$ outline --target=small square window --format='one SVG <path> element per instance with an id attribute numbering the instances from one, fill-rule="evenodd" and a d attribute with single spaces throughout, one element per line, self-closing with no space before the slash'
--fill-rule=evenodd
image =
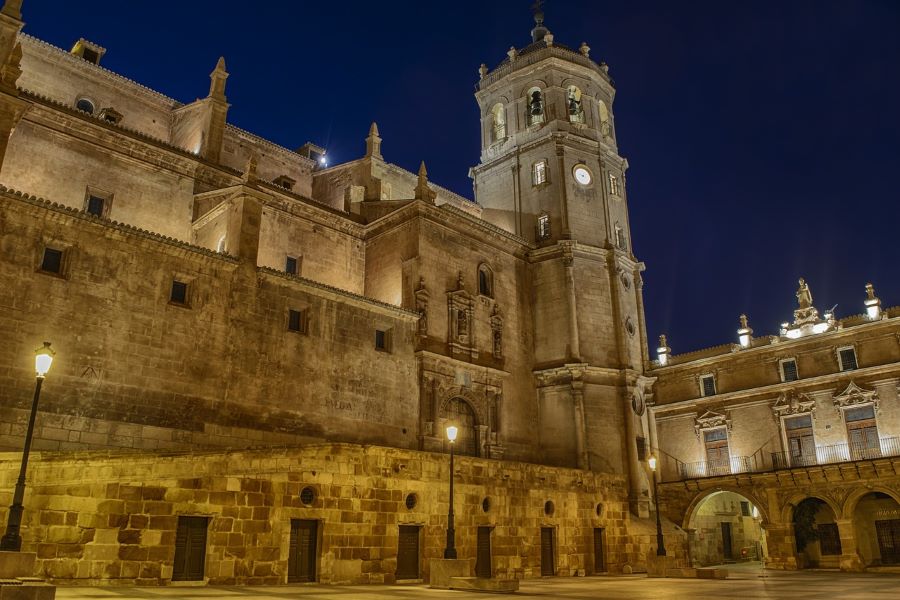
<path id="1" fill-rule="evenodd" d="M 858 368 L 857 359 L 854 347 L 846 347 L 838 349 L 838 355 L 840 371 L 846 371 L 855 370 Z"/>
<path id="2" fill-rule="evenodd" d="M 172 283 L 170 295 L 170 302 L 176 304 L 183 305 L 187 305 L 188 284 L 177 280 L 173 280 Z"/>
<path id="3" fill-rule="evenodd" d="M 790 359 L 785 359 L 780 362 L 782 379 L 783 382 L 788 382 L 795 381 L 799 379 L 796 360 L 792 358 Z"/>
<path id="4" fill-rule="evenodd" d="M 386 330 L 375 330 L 375 349 L 379 351 L 390 352 L 390 332 Z"/>
<path id="5" fill-rule="evenodd" d="M 751 515 L 750 503 L 747 501 L 740 501 L 741 513 L 742 517 L 750 517 Z"/>
<path id="6" fill-rule="evenodd" d="M 294 310 L 289 310 L 288 329 L 293 332 L 304 333 L 304 334 L 308 332 L 308 314 L 307 310 Z"/>
<path id="7" fill-rule="evenodd" d="M 92 215 L 99 217 L 103 217 L 105 200 L 99 196 L 90 195 L 88 199 L 87 206 L 87 212 Z"/>
<path id="8" fill-rule="evenodd" d="M 704 397 L 708 396 L 712 396 L 716 395 L 716 387 L 715 376 L 711 374 L 700 377 L 701 393 Z"/>
<path id="9" fill-rule="evenodd" d="M 99 53 L 93 50 L 88 48 L 84 48 L 81 57 L 86 61 L 94 64 L 98 64 L 100 58 Z"/>
<path id="10" fill-rule="evenodd" d="M 44 250 L 40 270 L 47 273 L 58 274 L 62 274 L 63 251 L 47 247 Z"/>
<path id="11" fill-rule="evenodd" d="M 296 275 L 300 274 L 300 257 L 287 256 L 285 263 L 285 272 L 289 274 Z"/>

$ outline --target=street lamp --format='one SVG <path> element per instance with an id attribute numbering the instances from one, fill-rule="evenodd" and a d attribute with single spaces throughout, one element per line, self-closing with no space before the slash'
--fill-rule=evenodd
<path id="1" fill-rule="evenodd" d="M 51 365 L 55 353 L 51 348 L 49 342 L 44 342 L 43 347 L 35 350 L 35 362 L 36 382 L 29 422 L 25 440 L 19 476 L 15 488 L 13 502 L 9 509 L 7 526 L 5 534 L 0 539 L 0 551 L 21 551 L 22 540 L 19 532 L 24 508 L 22 503 L 24 498 L 26 470 L 36 417 L 42 382 Z"/>
<path id="2" fill-rule="evenodd" d="M 657 542 L 657 556 L 666 556 L 666 550 L 664 544 L 664 537 L 662 531 L 659 507 L 659 502 L 657 480 L 657 459 L 655 456 L 651 456 L 648 460 L 649 465 L 653 475 L 653 493 L 655 502 L 656 514 Z"/>
<path id="3" fill-rule="evenodd" d="M 446 433 L 450 448 L 449 497 L 448 527 L 447 531 L 446 546 L 444 550 L 444 559 L 457 559 L 457 552 L 455 546 L 454 512 L 453 505 L 454 454 L 453 452 L 454 444 L 458 434 L 458 427 L 451 425 L 446 428 Z"/>

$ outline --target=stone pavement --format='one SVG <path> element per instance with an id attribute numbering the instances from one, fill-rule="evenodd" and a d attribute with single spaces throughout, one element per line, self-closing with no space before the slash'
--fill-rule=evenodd
<path id="1" fill-rule="evenodd" d="M 56 600 L 163 600 L 169 598 L 189 600 L 335 600 L 342 598 L 357 600 L 451 600 L 455 598 L 478 600 L 498 600 L 503 597 L 518 598 L 539 598 L 545 600 L 658 600 L 785 599 L 886 600 L 900 597 L 900 576 L 893 574 L 854 574 L 818 571 L 786 572 L 744 568 L 735 570 L 733 577 L 726 581 L 703 580 L 649 579 L 643 575 L 581 578 L 552 578 L 523 581 L 519 593 L 511 596 L 431 589 L 425 586 L 347 586 L 299 585 L 257 587 L 177 587 L 155 588 L 115 587 L 89 588 L 59 587 Z"/>

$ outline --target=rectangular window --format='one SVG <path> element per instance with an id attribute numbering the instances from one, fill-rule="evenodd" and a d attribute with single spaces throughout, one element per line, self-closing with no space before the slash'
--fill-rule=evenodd
<path id="1" fill-rule="evenodd" d="M 611 172 L 608 176 L 609 180 L 609 191 L 611 195 L 619 196 L 619 185 L 618 178 L 614 175 Z"/>
<path id="2" fill-rule="evenodd" d="M 636 440 L 637 453 L 639 461 L 645 461 L 648 459 L 647 450 L 647 441 L 645 437 L 637 437 Z"/>
<path id="3" fill-rule="evenodd" d="M 788 464 L 793 467 L 813 465 L 817 464 L 811 417 L 809 414 L 784 419 L 784 426 L 786 435 L 788 458 Z"/>
<path id="4" fill-rule="evenodd" d="M 295 275 L 299 275 L 299 260 L 297 257 L 287 256 L 285 264 L 285 272 L 289 274 Z"/>
<path id="5" fill-rule="evenodd" d="M 711 374 L 700 376 L 700 381 L 701 393 L 704 397 L 708 396 L 712 396 L 716 394 L 716 389 L 715 376 Z"/>
<path id="6" fill-rule="evenodd" d="M 173 280 L 170 293 L 170 302 L 174 304 L 187 305 L 188 284 L 177 280 Z"/>
<path id="7" fill-rule="evenodd" d="M 836 523 L 821 523 L 816 525 L 820 547 L 821 555 L 841 555 L 842 551 L 838 527 Z"/>
<path id="8" fill-rule="evenodd" d="M 44 250 L 40 270 L 44 272 L 60 275 L 62 274 L 62 269 L 63 251 L 47 247 Z"/>
<path id="9" fill-rule="evenodd" d="M 548 215 L 541 215 L 538 217 L 537 228 L 537 234 L 538 240 L 545 240 L 550 238 L 551 234 L 550 223 L 550 219 Z"/>
<path id="10" fill-rule="evenodd" d="M 104 216 L 104 209 L 105 201 L 103 198 L 93 195 L 88 196 L 87 208 L 87 212 L 92 215 L 99 217 Z"/>
<path id="11" fill-rule="evenodd" d="M 375 346 L 376 350 L 387 352 L 391 351 L 390 350 L 390 332 L 385 330 L 376 330 L 375 335 Z"/>
<path id="12" fill-rule="evenodd" d="M 854 370 L 858 368 L 856 355 L 853 347 L 838 348 L 839 367 L 840 371 L 847 371 Z"/>
<path id="13" fill-rule="evenodd" d="M 798 380 L 799 378 L 796 361 L 794 358 L 781 360 L 780 363 L 782 382 L 789 382 Z"/>
<path id="14" fill-rule="evenodd" d="M 747 501 L 740 501 L 741 516 L 746 517 L 751 517 L 750 503 Z"/>
<path id="15" fill-rule="evenodd" d="M 533 164 L 532 173 L 532 181 L 535 186 L 543 184 L 547 181 L 547 160 L 542 160 Z"/>
<path id="16" fill-rule="evenodd" d="M 881 456 L 881 451 L 874 409 L 873 405 L 851 407 L 844 410 L 844 418 L 847 429 L 850 460 L 858 460 L 877 458 Z"/>
<path id="17" fill-rule="evenodd" d="M 294 310 L 289 310 L 288 330 L 304 334 L 308 332 L 308 310 Z"/>

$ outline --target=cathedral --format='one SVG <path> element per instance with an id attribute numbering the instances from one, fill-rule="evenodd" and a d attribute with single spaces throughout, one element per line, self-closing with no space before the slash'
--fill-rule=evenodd
<path id="1" fill-rule="evenodd" d="M 83 38 L 64 50 L 23 33 L 22 0 L 6 0 L 0 13 L 0 409 L 0 521 L 5 522 L 28 428 L 34 386 L 33 349 L 48 340 L 56 353 L 37 406 L 21 532 L 22 550 L 35 554 L 34 575 L 54 582 L 138 585 L 416 582 L 429 580 L 455 514 L 456 550 L 471 575 L 494 580 L 641 572 L 752 560 L 777 568 L 827 566 L 855 571 L 900 562 L 900 401 L 900 309 L 883 308 L 870 283 L 860 301 L 863 314 L 842 318 L 815 308 L 810 284 L 800 280 L 795 315 L 773 336 L 756 336 L 742 315 L 735 343 L 687 354 L 673 354 L 664 335 L 650 353 L 642 300 L 643 264 L 632 252 L 624 160 L 618 153 L 613 80 L 588 45 L 557 42 L 538 10 L 529 41 L 478 71 L 481 155 L 472 172 L 474 199 L 464 198 L 430 181 L 424 162 L 415 174 L 389 162 L 377 124 L 360 133 L 360 158 L 331 166 L 319 145 L 287 149 L 228 122 L 227 63 L 214 64 L 206 97 L 185 104 L 102 67 L 105 48 Z"/>

